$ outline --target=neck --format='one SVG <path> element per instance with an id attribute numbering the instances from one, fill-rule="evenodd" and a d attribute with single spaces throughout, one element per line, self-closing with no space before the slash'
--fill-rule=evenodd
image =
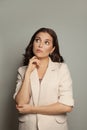
<path id="1" fill-rule="evenodd" d="M 49 62 L 49 57 L 44 57 L 46 58 L 39 58 L 40 62 L 40 67 L 39 65 L 40 68 L 45 67 L 47 67 Z"/>

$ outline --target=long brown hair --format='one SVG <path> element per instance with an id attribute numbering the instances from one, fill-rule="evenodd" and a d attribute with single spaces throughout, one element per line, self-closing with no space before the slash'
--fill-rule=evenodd
<path id="1" fill-rule="evenodd" d="M 62 56 L 61 57 L 59 48 L 58 39 L 56 33 L 54 32 L 55 31 L 49 28 L 41 28 L 35 32 L 31 38 L 31 39 L 27 47 L 26 48 L 23 61 L 23 65 L 28 65 L 30 59 L 34 56 L 33 49 L 33 43 L 37 34 L 41 32 L 45 32 L 49 34 L 53 39 L 53 48 L 55 45 L 55 48 L 52 54 L 50 55 L 49 56 L 53 62 L 62 62 L 60 63 L 64 62 L 64 60 Z"/>

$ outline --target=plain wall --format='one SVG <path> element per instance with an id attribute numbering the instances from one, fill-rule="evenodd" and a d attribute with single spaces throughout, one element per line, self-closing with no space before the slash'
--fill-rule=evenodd
<path id="1" fill-rule="evenodd" d="M 17 112 L 15 109 L 15 104 L 12 97 L 14 92 L 16 83 L 17 71 L 18 68 L 21 64 L 23 56 L 22 55 L 25 51 L 25 49 L 28 44 L 31 37 L 35 31 L 41 27 L 47 27 L 51 28 L 55 30 L 58 36 L 61 54 L 62 54 L 70 70 L 73 81 L 73 89 L 75 102 L 75 106 L 73 110 L 74 111 L 69 114 L 68 113 L 69 130 L 86 130 L 87 128 L 87 103 L 86 99 L 87 87 L 87 59 L 86 55 L 87 47 L 87 1 L 85 0 L 31 0 L 0 0 L 0 130 L 17 130 Z"/>

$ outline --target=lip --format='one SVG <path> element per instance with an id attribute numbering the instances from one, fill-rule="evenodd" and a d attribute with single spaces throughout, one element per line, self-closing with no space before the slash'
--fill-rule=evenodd
<path id="1" fill-rule="evenodd" d="M 38 49 L 37 48 L 36 52 L 44 52 L 42 50 Z"/>

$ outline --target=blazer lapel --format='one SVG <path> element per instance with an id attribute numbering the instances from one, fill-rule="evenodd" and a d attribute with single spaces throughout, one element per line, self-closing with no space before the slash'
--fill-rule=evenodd
<path id="1" fill-rule="evenodd" d="M 49 57 L 49 62 L 48 67 L 44 76 L 42 80 L 41 85 L 46 83 L 47 81 L 50 82 L 49 79 L 50 81 L 50 75 L 53 73 L 51 72 L 56 70 L 56 66 L 54 62 L 53 63 Z"/>
<path id="2" fill-rule="evenodd" d="M 39 89 L 39 81 L 38 76 L 36 68 L 31 74 L 30 78 L 31 84 L 32 96 L 33 100 L 33 104 L 36 106 L 38 103 Z"/>

